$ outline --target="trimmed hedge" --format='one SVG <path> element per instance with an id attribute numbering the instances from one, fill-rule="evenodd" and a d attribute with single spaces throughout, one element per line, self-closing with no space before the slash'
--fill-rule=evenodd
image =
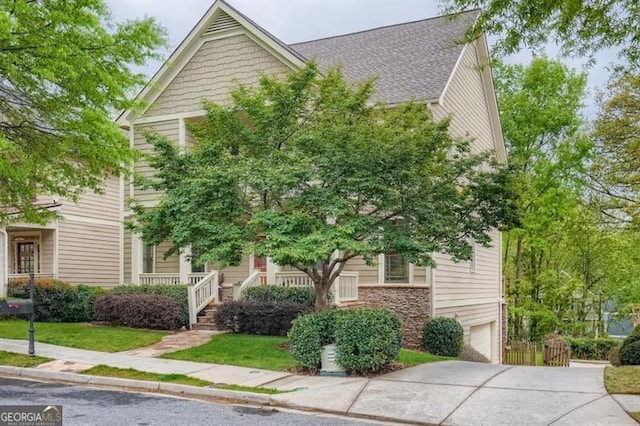
<path id="1" fill-rule="evenodd" d="M 93 320 L 93 302 L 99 297 L 110 292 L 104 288 L 84 285 L 77 285 L 75 289 L 77 296 L 77 300 L 70 308 L 68 322 L 89 322 Z"/>
<path id="2" fill-rule="evenodd" d="M 640 333 L 636 332 L 639 328 L 637 326 L 633 333 L 625 339 L 620 349 L 619 354 L 620 365 L 640 365 Z"/>
<path id="3" fill-rule="evenodd" d="M 76 289 L 68 283 L 56 279 L 42 278 L 36 278 L 34 288 L 34 311 L 36 320 L 43 322 L 70 322 L 74 321 L 73 316 L 74 306 L 78 301 L 78 295 Z M 9 283 L 7 293 L 9 297 L 28 299 L 30 294 L 28 277 L 13 280 Z"/>
<path id="4" fill-rule="evenodd" d="M 175 301 L 181 309 L 180 314 L 175 324 L 175 328 L 188 327 L 189 323 L 188 294 L 186 285 L 120 285 L 111 290 L 112 294 L 120 295 L 129 294 L 138 294 L 161 295 L 169 297 Z"/>
<path id="5" fill-rule="evenodd" d="M 112 324 L 136 328 L 167 330 L 173 329 L 180 316 L 181 311 L 180 307 L 172 298 L 162 295 L 140 294 L 127 294 L 119 295 L 109 294 L 98 297 L 93 304 L 93 311 L 95 320 L 108 322 Z"/>
<path id="6" fill-rule="evenodd" d="M 384 309 L 362 309 L 336 310 L 329 310 L 324 312 L 307 314 L 296 319 L 289 334 L 290 346 L 291 353 L 301 366 L 312 370 L 319 369 L 321 360 L 321 352 L 324 345 L 335 342 L 338 363 L 347 370 L 361 372 L 373 372 L 378 371 L 392 364 L 397 358 L 401 349 L 402 335 L 402 323 L 396 314 Z"/>
<path id="7" fill-rule="evenodd" d="M 315 302 L 315 290 L 311 288 L 290 287 L 273 285 L 268 285 L 262 286 L 251 287 L 246 290 L 243 297 L 245 301 L 278 302 L 288 302 L 304 304 L 310 306 L 314 306 Z"/>
<path id="8" fill-rule="evenodd" d="M 309 306 L 304 304 L 287 302 L 243 301 L 235 301 L 221 304 L 215 313 L 214 320 L 219 330 L 227 330 L 239 333 L 262 335 L 272 335 L 285 336 L 291 328 L 293 320 L 299 316 L 309 311 Z"/>
<path id="9" fill-rule="evenodd" d="M 336 324 L 335 328 L 337 359 L 339 364 L 346 369 L 361 372 L 376 372 L 392 364 L 397 358 L 400 352 L 402 341 L 402 322 L 396 314 L 390 311 L 378 308 L 374 309 L 360 309 L 347 310 L 341 315 L 335 316 Z"/>
<path id="10" fill-rule="evenodd" d="M 336 316 L 344 312 L 334 309 L 330 309 L 322 312 L 314 312 L 299 317 L 294 320 L 288 335 L 290 343 L 290 351 L 292 355 L 298 362 L 303 367 L 313 370 L 317 369 L 321 362 L 321 354 L 323 346 L 335 342 L 335 324 Z"/>
<path id="11" fill-rule="evenodd" d="M 571 347 L 571 358 L 590 360 L 607 360 L 608 354 L 613 348 L 621 345 L 620 340 L 609 338 L 578 338 L 564 337 Z"/>
<path id="12" fill-rule="evenodd" d="M 457 357 L 463 349 L 463 329 L 460 323 L 454 319 L 442 317 L 435 317 L 427 320 L 423 329 L 422 344 L 423 349 L 435 355 Z"/>

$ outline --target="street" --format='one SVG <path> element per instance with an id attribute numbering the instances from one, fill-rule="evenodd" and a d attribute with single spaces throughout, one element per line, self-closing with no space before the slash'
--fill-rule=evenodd
<path id="1" fill-rule="evenodd" d="M 169 426 L 186 425 L 281 425 L 363 425 L 367 422 L 318 415 L 287 412 L 270 409 L 197 401 L 157 395 L 105 390 L 79 386 L 5 378 L 0 378 L 0 405 L 63 405 L 63 426 L 116 425 L 165 425 Z"/>

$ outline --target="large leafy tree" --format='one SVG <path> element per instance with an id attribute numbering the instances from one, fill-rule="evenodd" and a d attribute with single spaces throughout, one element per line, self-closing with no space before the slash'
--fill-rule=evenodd
<path id="1" fill-rule="evenodd" d="M 505 53 L 514 53 L 522 47 L 539 48 L 545 43 L 552 41 L 558 45 L 565 54 L 594 56 L 599 49 L 611 47 L 617 48 L 630 65 L 638 65 L 640 58 L 640 34 L 632 23 L 640 21 L 640 10 L 636 0 L 559 0 L 553 1 L 531 0 L 442 0 L 449 11 L 459 11 L 474 8 L 482 8 L 482 13 L 469 32 L 469 36 L 476 37 L 484 31 L 498 35 L 500 39 L 499 44 Z"/>
<path id="2" fill-rule="evenodd" d="M 489 155 L 471 155 L 469 140 L 453 140 L 447 130 L 448 122 L 432 122 L 426 105 L 414 103 L 389 108 L 369 102 L 375 83 L 370 80 L 356 87 L 347 84 L 338 68 L 321 76 L 313 63 L 283 79 L 263 77 L 256 88 L 240 87 L 232 93 L 232 104 L 227 107 L 205 102 L 206 120 L 190 127 L 196 138 L 195 146 L 186 154 L 168 140 L 155 136 L 149 137 L 157 152 L 149 161 L 159 171 L 147 185 L 166 192 L 155 209 L 138 208 L 133 228 L 142 233 L 144 239 L 155 244 L 170 239 L 173 253 L 189 245 L 200 255 L 199 260 L 237 265 L 245 252 L 269 257 L 277 264 L 291 266 L 307 274 L 315 282 L 317 310 L 326 308 L 328 290 L 349 260 L 360 255 L 371 265 L 380 253 L 395 252 L 417 265 L 433 265 L 432 252 L 444 252 L 456 259 L 469 259 L 471 239 L 488 246 L 490 229 L 500 226 L 508 216 L 510 204 L 505 189 L 505 174 L 489 168 Z"/>
<path id="3" fill-rule="evenodd" d="M 50 0 L 44 1 L 0 0 L 0 207 L 0 223 L 11 219 L 10 215 L 19 212 L 22 220 L 42 222 L 50 218 L 51 212 L 37 209 L 36 195 L 45 194 L 75 199 L 87 188 L 99 191 L 105 177 L 123 172 L 133 157 L 126 138 L 113 120 L 114 113 L 132 107 L 133 90 L 144 82 L 144 76 L 131 72 L 129 65 L 142 65 L 164 42 L 163 32 L 152 18 L 115 25 L 111 20 L 108 10 L 101 0 Z"/>

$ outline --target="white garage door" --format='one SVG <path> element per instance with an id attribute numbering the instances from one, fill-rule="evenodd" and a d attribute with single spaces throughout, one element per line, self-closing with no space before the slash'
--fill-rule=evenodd
<path id="1" fill-rule="evenodd" d="M 488 323 L 476 326 L 470 327 L 470 344 L 471 346 L 490 360 L 492 360 L 491 341 L 491 323 Z"/>

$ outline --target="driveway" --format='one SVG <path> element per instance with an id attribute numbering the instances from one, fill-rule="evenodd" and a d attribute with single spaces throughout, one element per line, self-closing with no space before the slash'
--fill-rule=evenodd
<path id="1" fill-rule="evenodd" d="M 449 361 L 423 365 L 395 372 L 372 379 L 353 379 L 334 386 L 318 387 L 305 391 L 278 395 L 271 398 L 289 405 L 381 419 L 398 420 L 411 423 L 457 425 L 552 425 L 636 425 L 613 397 L 607 394 L 603 382 L 602 368 L 521 367 L 473 363 L 457 361 Z"/>

